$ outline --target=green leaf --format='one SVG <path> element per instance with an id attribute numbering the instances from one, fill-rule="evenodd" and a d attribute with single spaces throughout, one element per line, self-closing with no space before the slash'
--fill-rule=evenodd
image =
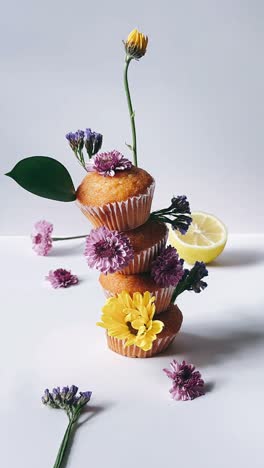
<path id="1" fill-rule="evenodd" d="M 36 195 L 46 198 L 59 201 L 67 202 L 74 201 L 76 197 L 75 189 L 70 175 L 66 168 L 58 161 L 52 158 L 44 156 L 32 156 L 19 161 L 11 171 L 5 175 L 10 177 L 26 190 Z"/>
<path id="2" fill-rule="evenodd" d="M 131 145 L 127 143 L 125 143 L 128 148 L 132 151 L 133 151 L 133 149 Z"/>

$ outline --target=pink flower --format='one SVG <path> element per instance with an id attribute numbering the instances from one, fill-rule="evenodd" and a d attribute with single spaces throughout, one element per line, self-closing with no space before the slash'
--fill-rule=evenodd
<path id="1" fill-rule="evenodd" d="M 91 158 L 86 167 L 88 172 L 97 172 L 101 175 L 114 177 L 117 171 L 123 171 L 127 169 L 131 169 L 132 163 L 126 158 L 117 150 L 112 150 L 114 151 L 102 153 L 96 155 Z"/>
<path id="2" fill-rule="evenodd" d="M 32 240 L 32 246 L 33 250 L 38 254 L 36 255 L 45 256 L 48 254 L 52 247 L 52 239 L 51 234 L 53 230 L 53 225 L 45 220 L 41 220 L 41 221 L 36 222 L 34 226 L 34 232 L 31 236 Z"/>
<path id="3" fill-rule="evenodd" d="M 46 276 L 46 280 L 50 281 L 51 284 L 53 288 L 65 288 L 69 287 L 78 283 L 78 278 L 76 275 L 72 275 L 71 272 L 61 268 L 60 268 L 53 271 L 52 270 L 50 271 L 48 276 Z"/>
<path id="4" fill-rule="evenodd" d="M 88 265 L 91 268 L 95 268 L 105 274 L 119 271 L 127 266 L 134 256 L 134 252 L 129 239 L 125 234 L 117 231 L 110 231 L 107 227 L 103 226 L 96 229 L 91 230 L 90 234 L 86 239 L 86 248 L 84 254 L 86 256 Z"/>
<path id="5" fill-rule="evenodd" d="M 184 361 L 180 364 L 174 359 L 170 364 L 171 369 L 163 369 L 163 370 L 169 378 L 173 380 L 173 385 L 170 391 L 173 399 L 178 400 L 191 400 L 204 394 L 204 382 L 199 371 L 195 371 L 195 366 L 188 364 Z"/>

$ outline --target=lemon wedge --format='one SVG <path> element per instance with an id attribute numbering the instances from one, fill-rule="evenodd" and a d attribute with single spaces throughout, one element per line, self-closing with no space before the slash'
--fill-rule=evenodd
<path id="1" fill-rule="evenodd" d="M 186 234 L 182 235 L 177 231 L 170 229 L 169 236 L 169 243 L 178 250 L 179 256 L 185 260 L 188 264 L 193 264 L 197 261 L 202 261 L 207 264 L 211 262 L 220 255 L 226 245 L 227 237 L 227 230 L 224 224 L 216 217 L 210 214 L 202 212 L 191 212 L 192 222 Z"/>

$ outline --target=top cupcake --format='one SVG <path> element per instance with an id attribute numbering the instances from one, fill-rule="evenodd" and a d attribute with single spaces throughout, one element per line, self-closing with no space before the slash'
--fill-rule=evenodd
<path id="1" fill-rule="evenodd" d="M 119 202 L 128 200 L 129 198 L 141 196 L 147 193 L 151 185 L 154 185 L 154 179 L 148 172 L 143 169 L 133 166 L 130 167 L 132 168 L 121 171 L 117 171 L 114 176 L 103 176 L 98 172 L 92 172 L 87 174 L 80 185 L 77 191 L 77 199 L 82 205 L 86 205 L 94 207 L 101 206 L 111 203 Z"/>

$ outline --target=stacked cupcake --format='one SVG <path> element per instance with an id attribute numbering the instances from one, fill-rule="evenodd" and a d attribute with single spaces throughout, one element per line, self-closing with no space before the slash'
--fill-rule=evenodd
<path id="1" fill-rule="evenodd" d="M 119 153 L 115 151 L 110 153 L 102 153 L 94 157 L 88 169 L 90 171 L 79 187 L 77 193 L 77 203 L 81 210 L 95 227 L 87 238 L 85 255 L 89 266 L 101 271 L 99 281 L 108 300 L 103 310 L 102 321 L 98 325 L 106 328 L 108 345 L 114 351 L 123 355 L 133 357 L 149 357 L 162 351 L 173 341 L 182 323 L 182 315 L 177 306 L 171 303 L 175 287 L 183 275 L 182 261 L 178 259 L 177 253 L 171 247 L 165 248 L 168 236 L 168 229 L 165 223 L 151 219 L 150 215 L 155 183 L 151 175 L 143 169 L 136 167 Z"/>

